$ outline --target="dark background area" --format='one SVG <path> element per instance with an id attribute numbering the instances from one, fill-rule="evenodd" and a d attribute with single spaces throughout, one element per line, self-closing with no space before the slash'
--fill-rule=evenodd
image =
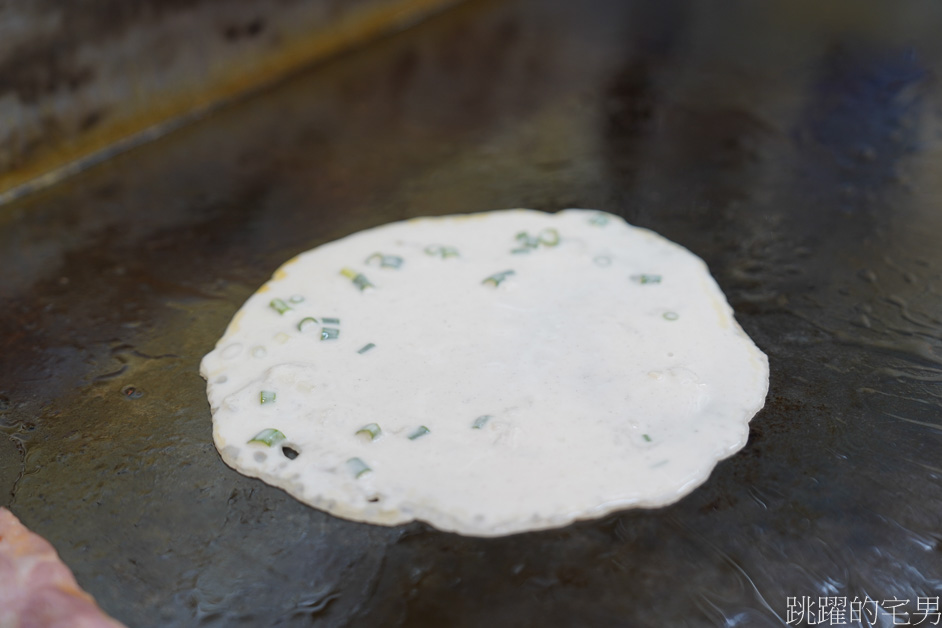
<path id="1" fill-rule="evenodd" d="M 49 540 L 104 609 L 129 625 L 510 626 L 769 626 L 785 623 L 789 596 L 902 599 L 916 612 L 918 599 L 942 595 L 942 157 L 941 6 L 927 3 L 699 2 L 474 0 L 405 32 L 335 59 L 262 94 L 0 209 L 0 502 Z M 744 328 L 771 359 L 771 391 L 742 451 L 718 465 L 708 482 L 675 505 L 652 511 L 635 510 L 558 530 L 478 540 L 438 532 L 420 523 L 389 529 L 337 520 L 224 466 L 212 445 L 210 412 L 197 366 L 243 301 L 288 257 L 357 230 L 412 216 L 509 208 L 603 208 L 684 245 L 708 263 Z"/>

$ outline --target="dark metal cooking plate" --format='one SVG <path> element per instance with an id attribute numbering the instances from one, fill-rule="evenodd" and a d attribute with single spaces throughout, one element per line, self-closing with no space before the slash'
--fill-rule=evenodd
<path id="1" fill-rule="evenodd" d="M 0 210 L 0 501 L 51 542 L 105 609 L 130 625 L 517 626 L 766 626 L 788 620 L 788 597 L 907 600 L 909 612 L 942 589 L 942 322 L 942 211 L 939 5 L 792 2 L 734 3 L 521 1 L 471 3 L 407 33 L 338 59 L 238 106 Z M 708 482 L 673 507 L 621 514 L 559 530 L 486 540 L 440 533 L 421 524 L 384 529 L 331 518 L 226 467 L 215 453 L 199 364 L 238 307 L 285 259 L 359 229 L 406 217 L 521 206 L 550 210 L 573 206 L 610 210 L 681 243 L 706 260 L 748 332 L 771 359 L 771 392 L 743 451 L 720 464 Z"/>

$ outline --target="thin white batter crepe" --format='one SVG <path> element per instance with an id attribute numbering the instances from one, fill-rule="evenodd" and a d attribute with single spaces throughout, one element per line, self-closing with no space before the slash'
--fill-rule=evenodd
<path id="1" fill-rule="evenodd" d="M 495 536 L 560 526 L 630 507 L 655 507 L 675 502 L 705 480 L 716 463 L 741 448 L 748 438 L 748 423 L 765 402 L 769 375 L 767 358 L 743 332 L 704 263 L 687 250 L 647 230 L 632 227 L 616 216 L 596 211 L 567 210 L 554 215 L 525 209 L 467 215 L 416 219 L 371 229 L 308 251 L 289 261 L 244 304 L 202 366 L 213 414 L 215 443 L 227 465 L 285 490 L 304 503 L 348 519 L 389 526 L 419 519 L 440 529 L 476 536 Z"/>

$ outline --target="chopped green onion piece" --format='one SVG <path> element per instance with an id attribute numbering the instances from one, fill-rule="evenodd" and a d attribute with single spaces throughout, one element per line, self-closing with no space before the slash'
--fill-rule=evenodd
<path id="1" fill-rule="evenodd" d="M 652 442 L 652 438 L 647 434 L 642 434 L 642 438 L 647 442 Z"/>
<path id="2" fill-rule="evenodd" d="M 560 238 L 558 231 L 554 228 L 546 228 L 541 231 L 538 238 L 538 242 L 546 246 L 550 246 L 550 247 L 558 245 Z"/>
<path id="3" fill-rule="evenodd" d="M 340 272 L 341 275 L 350 279 L 354 285 L 362 291 L 368 288 L 375 287 L 364 275 L 360 274 L 353 270 L 348 268 L 343 268 Z"/>
<path id="4" fill-rule="evenodd" d="M 260 392 L 260 404 L 272 403 L 276 400 L 276 392 L 264 390 Z"/>
<path id="5" fill-rule="evenodd" d="M 331 340 L 339 338 L 339 330 L 335 328 L 322 327 L 321 332 L 321 340 Z"/>
<path id="6" fill-rule="evenodd" d="M 295 304 L 303 302 L 305 299 L 303 295 L 297 294 L 296 295 L 292 295 L 289 299 L 290 302 Z"/>
<path id="7" fill-rule="evenodd" d="M 533 249 L 538 248 L 540 244 L 551 247 L 555 246 L 559 243 L 560 239 L 558 231 L 554 228 L 545 228 L 537 236 L 533 236 L 526 232 L 520 232 L 516 234 L 515 239 L 521 243 L 522 247 L 511 250 L 511 253 L 516 254 L 526 253 Z"/>
<path id="8" fill-rule="evenodd" d="M 360 349 L 358 351 L 359 354 L 363 354 L 369 351 L 375 347 L 375 343 L 368 343 Z"/>
<path id="9" fill-rule="evenodd" d="M 322 323 L 330 325 L 339 325 L 340 323 L 340 319 L 336 318 L 332 318 L 324 317 L 321 319 Z"/>
<path id="10" fill-rule="evenodd" d="M 279 298 L 275 298 L 269 303 L 270 307 L 282 315 L 286 312 L 292 309 L 285 301 Z"/>
<path id="11" fill-rule="evenodd" d="M 377 260 L 380 267 L 399 269 L 403 262 L 403 258 L 395 255 L 386 255 L 379 253 L 375 253 L 367 258 L 365 263 L 370 265 L 373 260 Z"/>
<path id="12" fill-rule="evenodd" d="M 306 317 L 297 323 L 297 327 L 299 331 L 303 332 L 312 327 L 318 324 L 318 319 L 311 317 Z"/>
<path id="13" fill-rule="evenodd" d="M 250 443 L 257 442 L 265 445 L 271 447 L 271 446 L 287 439 L 283 433 L 276 429 L 269 428 L 261 431 L 247 442 Z"/>
<path id="14" fill-rule="evenodd" d="M 431 431 L 427 427 L 423 426 L 419 426 L 416 430 L 411 433 L 408 437 L 410 440 L 414 440 L 429 433 Z"/>
<path id="15" fill-rule="evenodd" d="M 672 311 L 668 311 L 663 313 L 663 318 L 669 321 L 674 321 L 678 319 L 679 315 L 676 313 Z"/>
<path id="16" fill-rule="evenodd" d="M 602 212 L 594 214 L 589 220 L 589 223 L 598 226 L 605 226 L 609 221 L 609 216 Z"/>
<path id="17" fill-rule="evenodd" d="M 382 432 L 380 426 L 376 423 L 371 423 L 364 426 L 358 430 L 355 434 L 358 435 L 362 434 L 369 437 L 370 440 L 374 440 L 380 436 Z"/>
<path id="18" fill-rule="evenodd" d="M 486 278 L 481 282 L 484 284 L 491 284 L 495 287 L 499 286 L 506 278 L 516 273 L 512 270 L 506 270 L 495 274 Z"/>
<path id="19" fill-rule="evenodd" d="M 482 429 L 484 426 L 492 417 L 491 415 L 482 415 L 476 419 L 472 425 L 472 429 Z"/>
<path id="20" fill-rule="evenodd" d="M 514 237 L 519 241 L 526 247 L 531 248 L 535 248 L 539 245 L 540 241 L 539 237 L 530 236 L 527 232 L 520 232 Z"/>
<path id="21" fill-rule="evenodd" d="M 456 257 L 460 255 L 458 251 L 455 247 L 440 245 L 429 245 L 424 250 L 426 254 L 433 256 L 439 256 L 443 259 L 450 257 Z"/>
<path id="22" fill-rule="evenodd" d="M 638 275 L 632 275 L 631 278 L 634 281 L 643 285 L 646 284 L 659 284 L 662 278 L 661 275 L 653 274 L 642 274 Z"/>
<path id="23" fill-rule="evenodd" d="M 355 457 L 347 460 L 347 463 L 353 473 L 355 478 L 360 478 L 363 474 L 373 471 L 370 467 L 359 458 Z"/>

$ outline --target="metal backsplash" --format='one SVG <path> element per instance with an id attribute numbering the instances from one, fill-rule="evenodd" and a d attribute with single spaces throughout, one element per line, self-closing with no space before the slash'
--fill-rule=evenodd
<path id="1" fill-rule="evenodd" d="M 453 0 L 38 0 L 29 3 L 0 1 L 0 202 L 58 179 L 108 155 L 155 136 L 235 96 L 270 83 L 331 54 L 409 24 L 457 1 Z"/>

